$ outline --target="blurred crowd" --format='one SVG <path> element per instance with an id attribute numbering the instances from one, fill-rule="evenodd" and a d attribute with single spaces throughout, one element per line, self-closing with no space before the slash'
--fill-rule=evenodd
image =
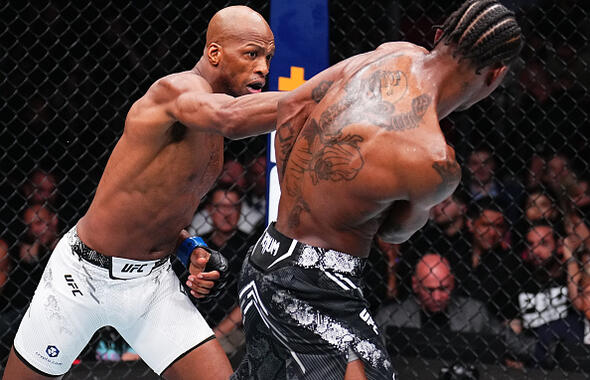
<path id="1" fill-rule="evenodd" d="M 447 118 L 440 124 L 450 145 L 454 147 L 464 175 L 460 186 L 452 196 L 433 208 L 428 224 L 404 244 L 389 244 L 376 238 L 364 272 L 365 294 L 393 355 L 420 355 L 435 346 L 438 338 L 448 347 L 453 333 L 485 337 L 483 344 L 489 349 L 497 341 L 497 353 L 491 360 L 514 367 L 575 367 L 584 360 L 577 356 L 581 347 L 590 346 L 590 155 L 587 135 L 590 85 L 588 40 L 590 24 L 582 2 L 520 0 L 516 2 L 527 42 L 520 60 L 511 70 L 511 76 L 493 97 L 470 110 Z M 87 205 L 94 167 L 82 176 L 53 164 L 21 170 L 27 178 L 0 183 L 3 206 L 0 213 L 4 234 L 0 235 L 0 364 L 5 362 L 17 328 L 36 287 L 53 247 L 80 211 L 71 205 Z M 239 360 L 244 344 L 237 298 L 237 279 L 243 258 L 266 224 L 266 167 L 265 140 L 235 142 L 228 147 L 223 172 L 195 214 L 188 232 L 203 236 L 209 246 L 222 252 L 230 261 L 230 283 L 219 298 L 198 306 L 232 360 Z M 410 7 L 402 12 L 391 4 L 386 11 L 399 17 L 382 29 L 396 28 L 403 39 L 425 46 L 431 46 L 431 28 L 442 13 L 439 7 Z M 105 361 L 138 360 L 138 356 L 113 329 L 106 328 L 98 332 L 79 359 Z M 33 116 L 25 118 L 37 133 L 60 119 L 45 114 L 52 109 L 38 93 L 29 97 Z M 332 54 L 350 55 L 374 42 L 361 36 L 354 47 L 336 44 Z M 332 6 L 334 22 L 338 22 L 338 7 Z M 377 24 L 384 9 L 376 7 Z M 486 355 L 471 347 L 477 357 Z M 91 148 L 103 152 L 104 145 Z M 572 357 L 581 360 L 572 366 Z"/>

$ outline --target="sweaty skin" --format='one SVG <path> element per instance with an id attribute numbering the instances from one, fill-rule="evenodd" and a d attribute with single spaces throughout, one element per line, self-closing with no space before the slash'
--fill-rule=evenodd
<path id="1" fill-rule="evenodd" d="M 124 131 L 109 159 L 90 208 L 78 224 L 78 235 L 87 245 L 103 254 L 141 260 L 154 260 L 173 253 L 183 228 L 189 224 L 200 200 L 210 188 L 220 173 L 223 163 L 223 137 L 240 138 L 274 130 L 278 93 L 253 94 L 234 98 L 223 93 L 235 96 L 259 92 L 265 82 L 271 57 L 274 53 L 274 38 L 264 19 L 245 7 L 229 7 L 215 15 L 208 27 L 206 53 L 193 70 L 170 75 L 159 80 L 131 108 L 126 119 Z"/>
<path id="2" fill-rule="evenodd" d="M 320 73 L 280 101 L 275 144 L 281 191 L 276 228 L 285 235 L 315 246 L 337 250 L 361 257 L 367 257 L 374 236 L 379 235 L 385 242 L 398 243 L 405 241 L 427 221 L 429 209 L 452 194 L 460 180 L 461 171 L 452 148 L 448 146 L 439 126 L 439 120 L 454 110 L 467 108 L 493 91 L 503 76 L 503 71 L 494 72 L 490 69 L 478 77 L 473 68 L 452 58 L 448 45 L 430 52 L 413 44 L 396 42 L 384 44 L 374 51 L 350 58 Z"/>

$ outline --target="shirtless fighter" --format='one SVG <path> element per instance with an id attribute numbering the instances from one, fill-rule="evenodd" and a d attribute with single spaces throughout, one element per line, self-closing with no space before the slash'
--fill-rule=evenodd
<path id="1" fill-rule="evenodd" d="M 281 193 L 276 224 L 271 224 L 253 248 L 242 269 L 239 294 L 247 341 L 247 355 L 232 379 L 395 379 L 390 360 L 361 292 L 360 273 L 375 235 L 388 242 L 401 244 L 426 223 L 431 208 L 452 194 L 460 180 L 460 168 L 440 129 L 439 121 L 455 110 L 463 110 L 488 96 L 503 80 L 509 64 L 520 53 L 523 37 L 513 14 L 496 0 L 468 0 L 437 29 L 432 51 L 409 43 L 387 43 L 370 52 L 350 58 L 320 73 L 280 100 L 275 144 Z"/>
<path id="2" fill-rule="evenodd" d="M 279 93 L 247 94 L 260 92 L 265 82 L 274 48 L 274 37 L 267 23 L 259 14 L 244 6 L 224 8 L 212 18 L 208 27 L 204 54 L 193 69 L 161 78 L 132 106 L 127 116 L 124 131 L 110 157 L 88 211 L 61 240 L 54 251 L 28 311 L 21 323 L 4 374 L 4 379 L 15 380 L 62 377 L 97 329 L 107 325 L 113 326 L 153 370 L 167 379 L 228 379 L 232 370 L 228 360 L 210 328 L 184 292 L 170 265 L 170 256 L 178 246 L 179 257 L 191 270 L 188 284 L 194 297 L 200 297 L 208 293 L 220 271 L 201 273 L 207 260 L 221 262 L 218 252 L 205 257 L 197 238 L 190 238 L 183 228 L 189 224 L 200 200 L 216 180 L 222 168 L 224 137 L 241 138 L 274 130 Z"/>

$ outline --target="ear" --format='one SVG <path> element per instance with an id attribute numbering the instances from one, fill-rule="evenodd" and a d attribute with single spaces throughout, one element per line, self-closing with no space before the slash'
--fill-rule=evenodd
<path id="1" fill-rule="evenodd" d="M 491 70 L 490 70 L 486 78 L 486 85 L 489 86 L 499 80 L 502 80 L 507 70 L 507 66 L 503 65 L 499 67 Z"/>
<path id="2" fill-rule="evenodd" d="M 438 43 L 443 34 L 443 30 L 441 28 L 437 28 L 435 34 L 434 40 L 434 44 Z"/>
<path id="3" fill-rule="evenodd" d="M 206 54 L 209 61 L 213 66 L 217 66 L 219 63 L 221 59 L 222 52 L 221 51 L 221 46 L 213 41 L 208 47 L 206 51 Z"/>

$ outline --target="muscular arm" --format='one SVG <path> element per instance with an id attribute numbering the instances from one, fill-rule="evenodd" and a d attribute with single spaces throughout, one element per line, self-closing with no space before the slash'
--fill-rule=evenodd
<path id="1" fill-rule="evenodd" d="M 223 94 L 204 93 L 192 91 L 180 95 L 171 109 L 174 118 L 190 128 L 197 128 L 210 133 L 217 133 L 232 139 L 238 139 L 265 133 L 275 129 L 276 124 L 278 100 L 285 94 L 278 92 L 268 92 L 256 94 L 244 95 L 236 98 Z"/>
<path id="2" fill-rule="evenodd" d="M 143 124 L 155 124 L 163 125 L 179 122 L 190 129 L 205 132 L 219 134 L 232 139 L 243 138 L 275 130 L 276 123 L 278 100 L 285 94 L 278 92 L 268 92 L 234 97 L 219 93 L 213 93 L 209 84 L 202 78 L 192 73 L 180 73 L 160 79 L 147 91 L 146 95 L 135 103 L 129 113 L 127 122 L 139 122 Z"/>

